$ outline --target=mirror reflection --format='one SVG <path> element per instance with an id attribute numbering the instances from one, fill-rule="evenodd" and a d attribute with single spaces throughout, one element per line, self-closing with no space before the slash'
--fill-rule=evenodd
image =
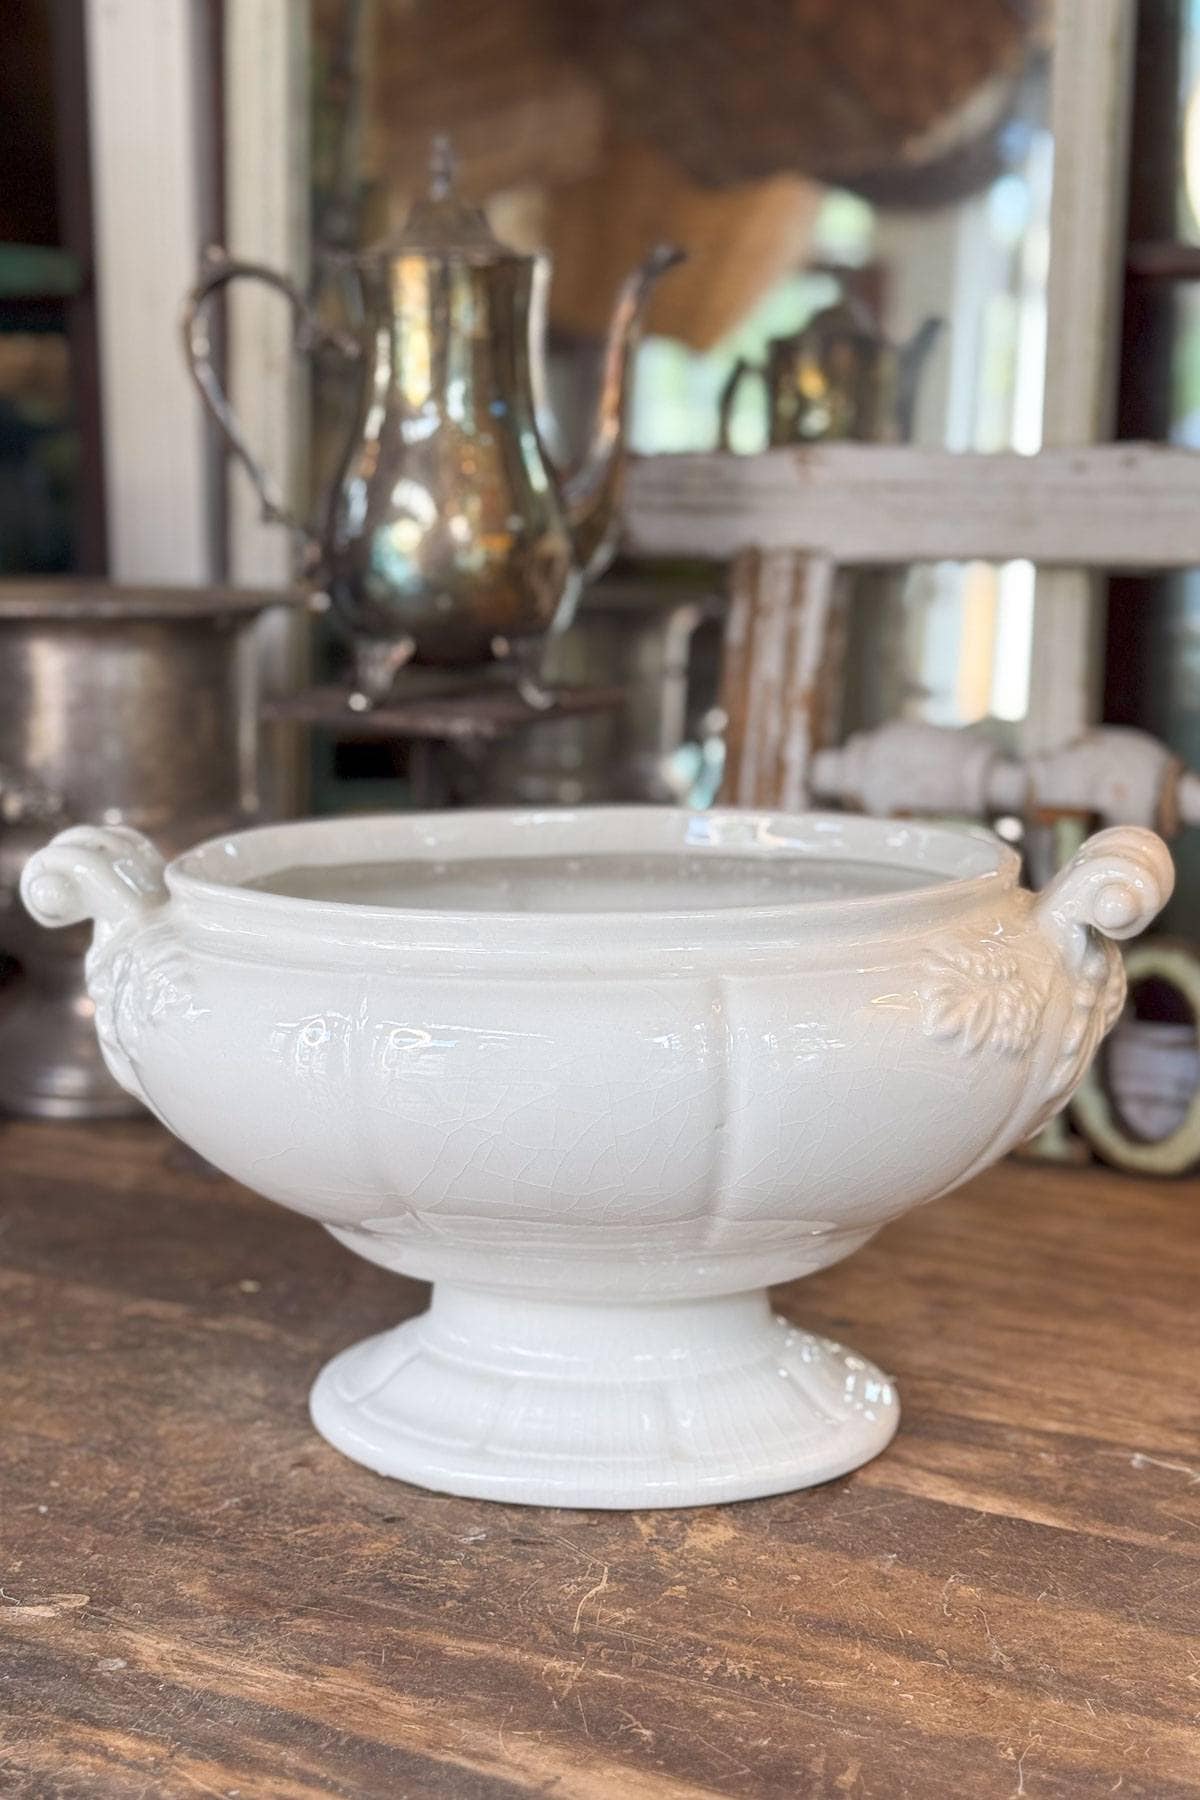
<path id="1" fill-rule="evenodd" d="M 433 137 L 451 137 L 463 196 L 484 208 L 493 232 L 517 249 L 549 251 L 546 428 L 564 457 L 583 454 L 594 410 L 612 301 L 624 275 L 659 240 L 686 245 L 688 260 L 654 294 L 636 363 L 628 435 L 636 452 L 758 451 L 768 446 L 843 439 L 1034 451 L 1039 443 L 1052 152 L 1047 97 L 1052 40 L 1047 8 L 983 1 L 963 9 L 917 0 L 882 7 L 873 0 L 754 0 L 737 8 L 663 0 L 614 0 L 562 8 L 542 0 L 390 6 L 367 0 L 313 0 L 312 221 L 315 289 L 327 319 L 354 318 L 346 256 L 400 227 L 421 187 Z M 1013 564 L 936 567 L 848 577 L 854 588 L 847 729 L 901 714 L 947 723 L 1023 718 L 1027 704 L 1034 571 Z M 677 571 L 664 603 L 644 605 L 649 570 L 620 564 L 588 593 L 576 631 L 552 653 L 562 667 L 603 681 L 613 613 L 639 612 L 661 668 L 681 608 L 702 619 L 719 582 L 714 571 Z M 317 366 L 315 482 L 329 482 L 346 428 L 346 374 L 328 359 Z M 605 721 L 546 727 L 540 736 L 582 765 L 604 754 Z M 715 697 L 703 622 L 681 705 L 697 732 Z M 678 785 L 677 766 L 646 776 L 647 743 L 636 752 L 652 791 Z M 563 769 L 564 792 L 588 791 L 584 772 Z M 687 769 L 704 763 L 701 733 L 682 758 Z"/>

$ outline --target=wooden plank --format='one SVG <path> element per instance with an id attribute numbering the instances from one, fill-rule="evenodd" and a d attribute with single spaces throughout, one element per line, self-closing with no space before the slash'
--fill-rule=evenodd
<path id="1" fill-rule="evenodd" d="M 1076 446 L 1111 438 L 1114 427 L 1123 266 L 1136 7 L 1131 0 L 1056 0 L 1050 118 L 1054 144 L 1047 299 L 1046 365 L 1042 436 L 1046 446 Z M 1106 590 L 1101 577 L 1080 570 L 1040 569 L 1036 580 L 1028 712 L 1020 737 L 1026 753 L 1038 754 L 1071 740 L 1099 718 Z"/>
<path id="2" fill-rule="evenodd" d="M 1200 281 L 1200 245 L 1176 242 L 1172 240 L 1154 241 L 1132 241 L 1128 246 L 1126 257 L 1126 270 L 1129 275 L 1144 281 L 1169 283 Z"/>
<path id="3" fill-rule="evenodd" d="M 840 565 L 899 564 L 927 560 L 1028 558 L 1038 563 L 1072 566 L 1155 569 L 1200 565 L 1200 453 L 1157 445 L 1124 443 L 1077 449 L 1047 450 L 1035 457 L 1004 453 L 991 455 L 873 445 L 835 444 L 769 451 L 756 456 L 687 455 L 636 459 L 630 471 L 625 510 L 625 547 L 643 556 L 702 556 L 724 561 L 746 546 L 823 552 Z"/>
<path id="4" fill-rule="evenodd" d="M 349 1255 L 314 1225 L 200 1171 L 150 1122 L 108 1127 L 0 1126 L 0 1399 L 5 1567 L 0 1603 L 0 1676 L 5 1694 L 0 1783 L 7 1800 L 137 1800 L 237 1791 L 243 1800 L 506 1800 L 546 1792 L 583 1800 L 781 1800 L 1010 1800 L 1194 1800 L 1200 1775 L 1195 1646 L 1200 1555 L 1200 1460 L 1194 1407 L 1195 1296 L 1200 1279 L 1200 1187 L 1006 1164 L 962 1194 L 907 1217 L 848 1262 L 777 1293 L 784 1314 L 851 1340 L 898 1374 L 905 1410 L 896 1444 L 867 1469 L 809 1492 L 741 1505 L 640 1515 L 544 1511 L 436 1497 L 371 1475 L 327 1448 L 308 1425 L 304 1390 L 325 1356 L 424 1304 L 424 1290 Z"/>

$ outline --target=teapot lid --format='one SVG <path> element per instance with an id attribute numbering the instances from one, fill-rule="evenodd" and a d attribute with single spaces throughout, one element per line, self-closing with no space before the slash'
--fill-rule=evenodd
<path id="1" fill-rule="evenodd" d="M 432 140 L 426 192 L 414 202 L 401 230 L 378 243 L 367 254 L 370 259 L 414 255 L 480 264 L 508 260 L 529 260 L 495 236 L 482 209 L 465 202 L 456 188 L 456 162 L 449 138 L 440 134 Z"/>
<path id="2" fill-rule="evenodd" d="M 804 326 L 792 333 L 770 341 L 781 350 L 806 350 L 814 345 L 842 338 L 850 338 L 861 346 L 881 351 L 890 347 L 874 317 L 857 297 L 847 294 L 812 314 Z"/>

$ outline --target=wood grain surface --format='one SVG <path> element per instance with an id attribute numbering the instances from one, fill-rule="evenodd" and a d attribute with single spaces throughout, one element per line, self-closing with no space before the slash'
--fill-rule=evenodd
<path id="1" fill-rule="evenodd" d="M 735 456 L 717 453 L 633 457 L 622 510 L 624 547 L 632 556 L 728 559 L 747 546 L 824 554 L 840 566 L 899 566 L 914 561 L 1027 558 L 1041 565 L 1131 570 L 1200 565 L 1200 454 L 1193 450 L 1130 442 L 1039 452 L 968 453 L 890 445 L 828 442 Z"/>
<path id="2" fill-rule="evenodd" d="M 1045 1800 L 1116 1794 L 1153 1800 L 1200 1794 L 1200 1187 L 1010 1164 L 887 1231 L 848 1263 L 778 1292 L 781 1311 L 851 1342 L 899 1375 L 905 1412 L 896 1444 L 866 1470 L 806 1493 L 732 1506 L 640 1515 L 545 1511 L 435 1497 L 359 1470 L 315 1437 L 305 1411 L 306 1386 L 330 1352 L 420 1306 L 423 1290 L 351 1257 L 310 1224 L 205 1173 L 150 1123 L 86 1128 L 0 1124 L 0 1793 L 8 1800 L 318 1800 L 517 1800 L 693 1800 L 710 1795 L 787 1800 Z"/>

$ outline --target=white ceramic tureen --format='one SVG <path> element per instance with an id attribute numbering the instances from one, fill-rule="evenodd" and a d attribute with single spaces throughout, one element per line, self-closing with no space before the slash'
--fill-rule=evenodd
<path id="1" fill-rule="evenodd" d="M 1019 888 L 1016 855 L 988 834 L 852 817 L 642 809 L 343 818 L 257 829 L 207 843 L 169 864 L 135 831 L 86 827 L 65 831 L 27 864 L 21 891 L 42 925 L 97 921 L 88 974 L 101 1044 L 112 1072 L 200 1155 L 265 1195 L 315 1219 L 363 1257 L 436 1284 L 427 1313 L 339 1354 L 315 1381 L 313 1419 L 330 1442 L 373 1469 L 446 1491 L 515 1501 L 618 1507 L 690 1504 L 772 1493 L 821 1481 L 859 1465 L 889 1442 L 899 1415 L 893 1383 L 852 1351 L 772 1317 L 765 1289 L 845 1258 L 891 1219 L 957 1185 L 1034 1131 L 1066 1101 L 1123 1001 L 1124 973 L 1114 944 L 1151 921 L 1173 886 L 1170 856 L 1154 834 L 1130 827 L 1101 832 L 1039 896 Z"/>

